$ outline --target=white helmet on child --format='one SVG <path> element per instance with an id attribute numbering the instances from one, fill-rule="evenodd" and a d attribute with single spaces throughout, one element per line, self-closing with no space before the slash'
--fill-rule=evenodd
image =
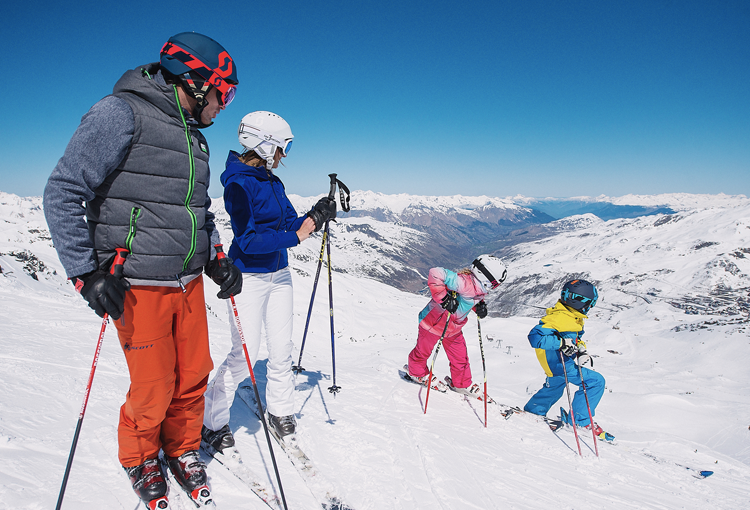
<path id="1" fill-rule="evenodd" d="M 506 266 L 501 259 L 491 255 L 483 254 L 476 258 L 472 263 L 471 269 L 473 274 L 480 282 L 486 291 L 493 289 L 500 285 L 507 278 L 507 270 Z"/>
<path id="2" fill-rule="evenodd" d="M 238 137 L 240 144 L 248 150 L 252 150 L 268 163 L 267 168 L 272 168 L 276 147 L 280 148 L 284 156 L 288 155 L 294 137 L 288 123 L 278 115 L 265 111 L 255 111 L 243 117 L 238 130 Z"/>

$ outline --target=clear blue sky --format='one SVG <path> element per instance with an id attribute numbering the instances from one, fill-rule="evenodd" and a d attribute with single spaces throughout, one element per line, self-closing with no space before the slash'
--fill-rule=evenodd
<path id="1" fill-rule="evenodd" d="M 554 196 L 649 194 L 670 192 L 750 194 L 750 1 L 668 0 L 628 1 L 409 1 L 159 2 L 135 0 L 126 2 L 18 2 L 3 12 L 1 24 L 6 90 L 0 126 L 3 148 L 0 164 L 0 190 L 25 196 L 41 194 L 48 176 L 88 107 L 107 94 L 123 71 L 156 60 L 162 44 L 174 33 L 197 30 L 221 42 L 236 61 L 240 80 L 236 101 L 205 132 L 212 150 L 212 197 L 221 195 L 219 179 L 229 149 L 239 150 L 235 132 L 242 116 L 254 110 L 270 110 L 287 118 L 297 138 L 280 174 L 290 194 L 313 195 L 327 191 L 328 173 L 335 172 L 352 189 L 367 189 L 386 193 Z"/>

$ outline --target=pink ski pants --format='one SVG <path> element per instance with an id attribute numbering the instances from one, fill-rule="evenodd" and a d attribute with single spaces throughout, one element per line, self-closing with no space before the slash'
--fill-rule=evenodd
<path id="1" fill-rule="evenodd" d="M 450 366 L 451 378 L 455 387 L 462 388 L 470 387 L 472 383 L 471 372 L 465 340 L 461 331 L 456 335 L 444 338 L 442 346 L 449 360 Z M 410 352 L 408 360 L 409 371 L 413 376 L 421 377 L 429 374 L 429 369 L 427 361 L 440 337 L 420 327 L 416 347 Z"/>

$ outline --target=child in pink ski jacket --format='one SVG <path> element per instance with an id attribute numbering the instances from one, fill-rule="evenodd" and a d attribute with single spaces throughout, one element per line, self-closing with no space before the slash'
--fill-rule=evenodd
<path id="1" fill-rule="evenodd" d="M 439 339 L 443 336 L 443 346 L 449 359 L 451 376 L 445 378 L 451 388 L 455 391 L 475 397 L 481 400 L 483 396 L 479 386 L 472 383 L 471 371 L 465 341 L 461 330 L 468 320 L 469 312 L 473 309 L 479 318 L 487 317 L 487 308 L 484 299 L 490 291 L 498 286 L 505 280 L 507 273 L 504 263 L 496 257 L 489 255 L 482 255 L 472 262 L 471 267 L 461 270 L 457 273 L 441 267 L 432 268 L 429 272 L 428 283 L 432 298 L 419 315 L 420 320 L 418 337 L 416 346 L 409 354 L 407 367 L 409 376 L 417 382 L 426 385 L 429 377 L 428 359 Z M 431 387 L 445 392 L 445 385 L 433 375 Z"/>

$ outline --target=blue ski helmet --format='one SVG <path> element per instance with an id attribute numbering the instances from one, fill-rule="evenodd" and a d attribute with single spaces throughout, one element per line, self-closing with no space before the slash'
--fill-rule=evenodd
<path id="1" fill-rule="evenodd" d="M 580 312 L 586 314 L 591 308 L 595 306 L 598 298 L 598 293 L 594 285 L 585 280 L 578 279 L 567 282 L 563 287 L 560 300 L 563 304 Z"/>
<path id="2" fill-rule="evenodd" d="M 162 48 L 160 55 L 160 63 L 163 68 L 176 76 L 191 72 L 195 73 L 218 88 L 219 81 L 225 81 L 232 85 L 238 85 L 236 66 L 233 60 L 224 47 L 210 37 L 193 32 L 185 32 L 172 36 Z"/>
<path id="3" fill-rule="evenodd" d="M 201 123 L 201 114 L 207 103 L 206 96 L 213 87 L 217 89 L 219 101 L 225 108 L 234 98 L 238 81 L 235 63 L 226 50 L 218 43 L 209 37 L 193 32 L 184 32 L 171 37 L 163 46 L 160 53 L 160 64 L 163 70 L 175 76 L 184 87 L 185 91 L 199 102 L 192 113 L 200 127 L 206 127 L 211 124 L 205 125 Z"/>

